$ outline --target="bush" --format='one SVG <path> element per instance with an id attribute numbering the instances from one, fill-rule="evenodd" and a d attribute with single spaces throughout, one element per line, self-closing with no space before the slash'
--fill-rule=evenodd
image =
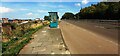
<path id="1" fill-rule="evenodd" d="M 2 56 L 17 56 L 17 55 L 21 49 L 24 47 L 32 38 L 30 38 L 31 35 L 40 29 L 45 26 L 41 26 L 34 29 L 28 29 L 25 34 L 23 34 L 22 38 L 13 38 L 13 39 L 11 39 L 11 41 L 2 44 L 3 47 L 2 47 L 3 50 L 2 50 L 3 55 Z M 15 44 L 14 43 L 16 43 L 17 41 L 22 40 L 23 38 L 27 38 L 18 44 L 11 48 L 10 49 L 8 47 Z M 46 25 L 45 25 L 46 26 Z"/>

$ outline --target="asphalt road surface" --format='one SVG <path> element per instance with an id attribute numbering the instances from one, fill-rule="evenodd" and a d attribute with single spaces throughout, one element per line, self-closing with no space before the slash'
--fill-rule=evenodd
<path id="1" fill-rule="evenodd" d="M 61 21 L 60 26 L 63 36 L 64 39 L 66 44 L 68 47 L 72 55 L 73 54 L 118 54 L 118 43 L 109 39 L 105 36 L 97 33 L 96 32 L 92 32 L 92 31 L 86 29 L 79 26 L 77 26 L 73 24 L 69 23 L 65 21 Z"/>
<path id="2" fill-rule="evenodd" d="M 120 29 L 115 28 L 119 26 L 117 25 L 113 25 L 119 23 L 117 21 L 109 22 L 99 22 L 99 20 L 93 20 L 95 21 L 91 20 L 76 20 L 78 21 L 74 20 L 66 20 L 66 21 L 75 25 L 83 28 L 90 31 L 100 35 L 102 35 L 109 39 L 110 40 L 115 42 L 118 43 L 118 37 L 119 33 L 117 32 L 120 32 Z"/>

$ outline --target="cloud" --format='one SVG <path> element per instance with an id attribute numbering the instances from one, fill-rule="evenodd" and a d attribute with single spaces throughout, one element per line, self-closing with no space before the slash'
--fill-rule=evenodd
<path id="1" fill-rule="evenodd" d="M 86 4 L 90 1 L 87 0 L 82 0 L 82 4 Z"/>
<path id="2" fill-rule="evenodd" d="M 80 7 L 82 5 L 79 3 L 75 3 L 75 7 L 76 6 Z"/>
<path id="3" fill-rule="evenodd" d="M 28 13 L 25 15 L 30 16 L 34 15 L 32 14 L 34 13 Z"/>
<path id="4" fill-rule="evenodd" d="M 22 8 L 19 10 L 27 10 L 29 9 Z"/>
<path id="5" fill-rule="evenodd" d="M 5 7 L 0 7 L 0 13 L 7 13 L 13 11 L 13 9 Z"/>
<path id="6" fill-rule="evenodd" d="M 42 12 L 50 12 L 47 10 L 38 10 L 36 11 L 41 13 Z"/>

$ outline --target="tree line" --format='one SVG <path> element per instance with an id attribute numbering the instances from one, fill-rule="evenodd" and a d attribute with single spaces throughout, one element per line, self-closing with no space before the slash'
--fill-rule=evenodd
<path id="1" fill-rule="evenodd" d="M 90 4 L 92 5 L 84 8 L 81 8 L 81 9 L 78 13 L 74 14 L 70 12 L 66 12 L 62 17 L 61 19 L 101 19 L 114 20 L 120 19 L 119 15 L 120 17 L 120 2 L 100 2 L 96 4 Z"/>

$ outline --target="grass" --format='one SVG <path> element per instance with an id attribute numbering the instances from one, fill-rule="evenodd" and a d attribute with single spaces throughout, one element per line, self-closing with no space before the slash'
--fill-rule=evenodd
<path id="1" fill-rule="evenodd" d="M 2 55 L 2 42 L 0 40 L 0 56 Z"/>
<path id="2" fill-rule="evenodd" d="M 11 41 L 4 43 L 2 43 L 2 47 L 3 45 L 2 50 L 2 56 L 17 56 L 17 55 L 22 48 L 32 39 L 30 38 L 32 35 L 34 33 L 45 26 L 47 26 L 45 25 L 43 26 L 41 26 L 33 29 L 29 29 L 27 33 L 22 36 L 22 38 L 18 39 L 12 39 Z"/>

